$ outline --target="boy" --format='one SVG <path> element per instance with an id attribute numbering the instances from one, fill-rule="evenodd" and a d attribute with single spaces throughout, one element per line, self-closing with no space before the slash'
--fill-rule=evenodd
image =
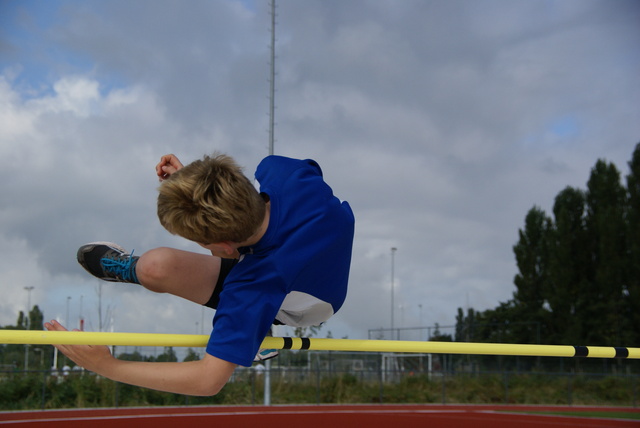
<path id="1" fill-rule="evenodd" d="M 354 229 L 354 217 L 349 205 L 333 196 L 331 188 L 323 181 L 321 168 L 313 160 L 298 160 L 275 156 L 266 157 L 258 166 L 255 176 L 260 185 L 259 193 L 231 158 L 223 155 L 207 156 L 184 167 L 175 155 L 164 155 L 155 170 L 162 183 L 159 189 L 158 214 L 161 224 L 170 232 L 195 242 L 211 251 L 212 256 L 167 248 L 154 249 L 139 257 L 128 254 L 116 244 L 96 243 L 84 245 L 78 250 L 78 260 L 87 271 L 103 280 L 138 283 L 154 292 L 167 292 L 216 309 L 212 331 L 203 360 L 178 363 L 131 362 L 114 359 L 105 346 L 56 346 L 80 366 L 117 381 L 170 392 L 193 395 L 214 395 L 225 385 L 237 365 L 250 366 L 273 323 L 304 327 L 323 323 L 340 308 L 346 296 Z M 44 325 L 49 330 L 65 330 L 59 323 L 53 321 Z M 268 358 L 274 353 L 262 350 L 260 358 Z"/>

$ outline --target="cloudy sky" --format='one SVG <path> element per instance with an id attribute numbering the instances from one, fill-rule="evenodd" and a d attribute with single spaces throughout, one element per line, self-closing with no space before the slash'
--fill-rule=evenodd
<path id="1" fill-rule="evenodd" d="M 527 211 L 536 204 L 549 212 L 556 194 L 566 186 L 585 187 L 591 168 L 600 157 L 616 164 L 624 176 L 640 133 L 640 4 L 635 0 L 598 1 L 585 0 L 309 1 L 277 0 L 276 155 L 317 159 L 337 196 L 350 201 L 358 219 L 348 302 L 319 334 L 367 339 L 369 329 L 391 327 L 391 271 L 394 266 L 394 327 L 453 325 L 457 307 L 492 308 L 512 297 L 516 268 L 512 249 Z M 174 152 L 186 163 L 218 149 L 235 157 L 250 176 L 268 151 L 270 9 L 267 0 L 0 1 L 0 182 L 0 325 L 14 324 L 19 310 L 38 303 L 47 317 L 75 324 L 81 315 L 90 330 L 113 326 L 116 331 L 187 333 L 209 332 L 211 313 L 168 295 L 156 295 L 136 286 L 101 283 L 82 271 L 74 258 L 78 245 L 95 240 L 111 240 L 140 253 L 160 245 L 200 251 L 195 245 L 165 233 L 155 217 L 156 177 L 153 169 L 162 154 Z M 398 248 L 392 264 L 391 247 Z"/>

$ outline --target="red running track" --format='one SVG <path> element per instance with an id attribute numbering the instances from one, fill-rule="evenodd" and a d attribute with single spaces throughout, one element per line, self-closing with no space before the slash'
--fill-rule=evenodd
<path id="1" fill-rule="evenodd" d="M 184 425 L 190 428 L 209 428 L 213 427 L 236 428 L 263 426 L 288 426 L 297 425 L 307 428 L 336 428 L 361 426 L 368 428 L 458 427 L 471 428 L 586 427 L 640 427 L 638 420 L 626 420 L 611 418 L 590 418 L 525 414 L 519 412 L 596 410 L 601 411 L 619 411 L 640 413 L 640 409 L 630 408 L 570 407 L 459 405 L 305 405 L 301 406 L 256 406 L 246 407 L 226 406 L 204 407 L 164 407 L 60 410 L 0 412 L 0 426 L 63 428 L 107 428 L 173 428 Z"/>

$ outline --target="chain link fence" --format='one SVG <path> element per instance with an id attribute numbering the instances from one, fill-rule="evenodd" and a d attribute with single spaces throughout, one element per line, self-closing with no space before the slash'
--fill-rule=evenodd
<path id="1" fill-rule="evenodd" d="M 576 370 L 576 366 L 568 364 L 565 371 L 536 371 L 535 358 L 468 357 L 450 355 L 287 351 L 271 362 L 271 404 L 329 404 L 354 403 L 517 404 L 638 406 L 640 375 L 632 361 L 602 365 L 600 372 Z M 7 410 L 43 408 L 106 407 L 153 405 L 193 405 L 230 404 L 247 405 L 263 403 L 265 366 L 258 364 L 250 368 L 238 368 L 223 391 L 215 397 L 191 397 L 148 390 L 114 382 L 91 373 L 73 369 L 61 371 L 41 370 L 27 372 L 7 369 L 0 370 L 0 408 Z"/>

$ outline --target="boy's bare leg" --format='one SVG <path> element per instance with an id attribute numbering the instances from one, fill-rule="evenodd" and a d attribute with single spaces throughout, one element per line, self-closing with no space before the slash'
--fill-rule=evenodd
<path id="1" fill-rule="evenodd" d="M 191 252 L 165 247 L 161 247 L 149 251 L 143 254 L 139 259 L 136 266 L 136 274 L 139 281 L 145 288 L 155 292 L 172 294 L 199 304 L 204 304 L 210 299 L 216 284 L 220 270 L 221 259 L 215 256 Z"/>

